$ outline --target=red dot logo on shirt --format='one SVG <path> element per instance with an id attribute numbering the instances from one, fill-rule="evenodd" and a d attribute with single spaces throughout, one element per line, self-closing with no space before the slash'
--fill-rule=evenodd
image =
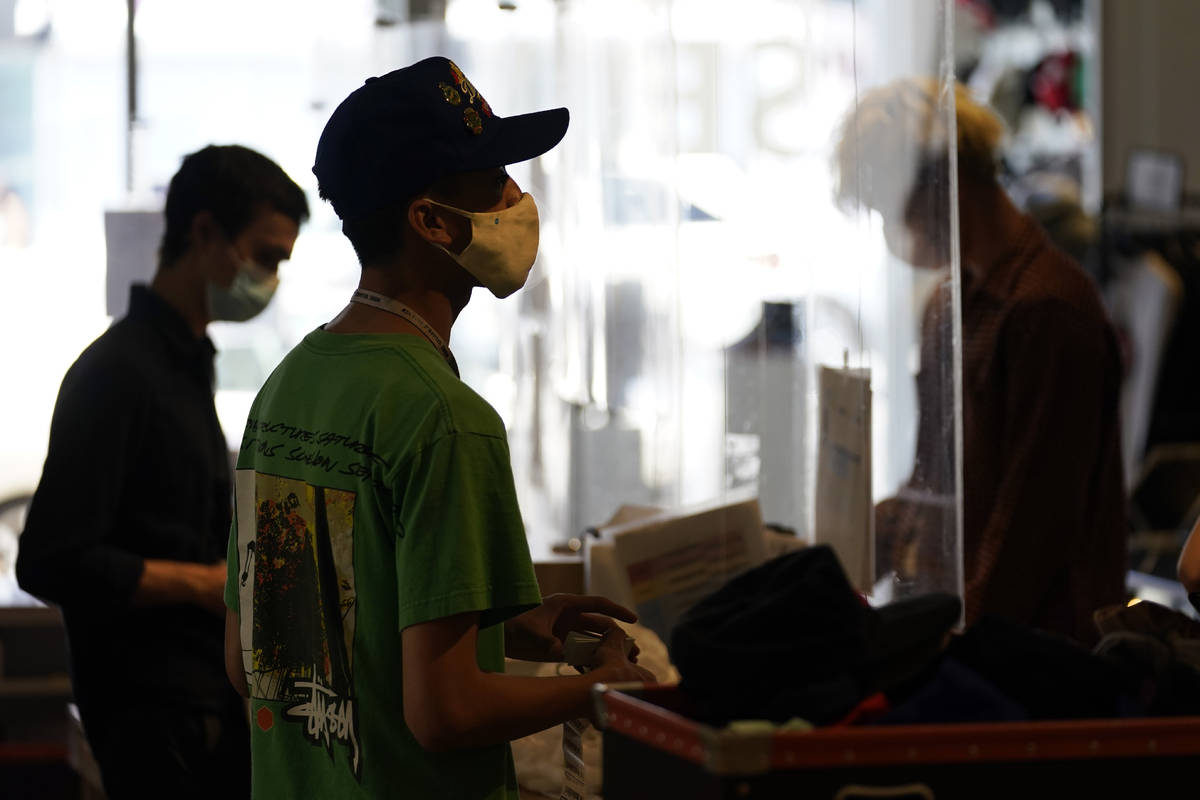
<path id="1" fill-rule="evenodd" d="M 256 721 L 260 729 L 265 732 L 270 730 L 273 726 L 274 722 L 274 717 L 273 712 L 268 708 L 263 706 L 258 709 L 256 716 Z"/>

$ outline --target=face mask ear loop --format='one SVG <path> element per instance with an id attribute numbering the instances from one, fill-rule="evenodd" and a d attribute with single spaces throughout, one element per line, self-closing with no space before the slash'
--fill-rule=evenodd
<path id="1" fill-rule="evenodd" d="M 445 246 L 438 244 L 432 245 L 444 253 L 457 263 L 461 265 L 461 257 L 467 253 L 474 243 L 475 239 L 474 233 L 476 212 L 469 212 L 464 210 L 441 202 L 429 197 L 422 198 L 432 205 L 454 213 L 467 221 L 471 228 L 472 233 L 471 240 L 465 245 L 460 253 L 456 254 L 451 251 Z"/>
<path id="2" fill-rule="evenodd" d="M 470 222 L 480 214 L 477 212 L 470 212 L 465 210 L 433 199 L 425 196 L 424 200 L 434 206 L 451 212 Z"/>

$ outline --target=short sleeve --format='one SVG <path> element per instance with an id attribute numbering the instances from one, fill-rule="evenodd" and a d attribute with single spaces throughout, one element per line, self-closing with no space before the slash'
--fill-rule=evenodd
<path id="1" fill-rule="evenodd" d="M 399 504 L 396 510 L 396 566 L 399 628 L 465 612 L 480 611 L 480 628 L 491 626 L 541 603 L 516 496 L 507 443 L 502 437 L 460 432 L 441 436 L 415 454 L 402 468 L 395 483 Z"/>

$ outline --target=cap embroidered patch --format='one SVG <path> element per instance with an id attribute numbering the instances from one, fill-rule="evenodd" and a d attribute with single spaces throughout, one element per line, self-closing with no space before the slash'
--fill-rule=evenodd
<path id="1" fill-rule="evenodd" d="M 476 109 L 472 107 L 469 107 L 464 110 L 464 120 L 468 129 L 475 135 L 479 135 L 483 129 L 481 117 Z"/>
<path id="2" fill-rule="evenodd" d="M 444 82 L 439 82 L 438 86 L 441 90 L 446 101 L 452 105 L 456 106 L 461 104 L 462 98 L 458 90 L 454 87 Z"/>
<path id="3" fill-rule="evenodd" d="M 463 119 L 468 130 L 473 134 L 478 135 L 482 133 L 484 117 L 491 118 L 493 114 L 490 106 L 457 65 L 450 61 L 448 64 L 455 87 L 445 83 L 438 83 L 446 101 L 455 106 L 460 105 L 465 98 L 468 107 L 464 109 Z M 479 106 L 478 110 L 474 107 L 477 102 Z"/>
<path id="4" fill-rule="evenodd" d="M 466 97 L 469 103 L 474 104 L 479 97 L 479 93 L 453 61 L 448 62 L 453 78 L 459 89 Z"/>

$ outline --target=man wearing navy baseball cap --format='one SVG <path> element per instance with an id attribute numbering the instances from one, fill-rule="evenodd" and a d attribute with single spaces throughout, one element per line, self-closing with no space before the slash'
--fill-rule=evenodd
<path id="1" fill-rule="evenodd" d="M 634 621 L 634 613 L 603 598 L 539 594 L 517 502 L 503 421 L 483 399 L 460 381 L 450 348 L 451 326 L 479 284 L 502 298 L 522 287 L 538 251 L 538 207 L 505 172 L 505 165 L 536 157 L 561 141 L 569 122 L 566 108 L 500 118 L 455 63 L 439 56 L 367 81 L 334 111 L 321 137 L 313 170 L 359 257 L 363 276 L 348 305 L 331 322 L 312 332 L 285 358 L 259 393 L 247 422 L 236 477 L 236 514 L 228 551 L 226 670 L 251 702 L 254 794 L 258 796 L 517 798 L 509 741 L 590 712 L 589 689 L 594 682 L 654 680 L 624 655 L 624 633 L 612 618 Z M 546 678 L 504 676 L 504 657 L 561 661 L 564 638 L 574 629 L 604 633 L 591 674 Z"/>

